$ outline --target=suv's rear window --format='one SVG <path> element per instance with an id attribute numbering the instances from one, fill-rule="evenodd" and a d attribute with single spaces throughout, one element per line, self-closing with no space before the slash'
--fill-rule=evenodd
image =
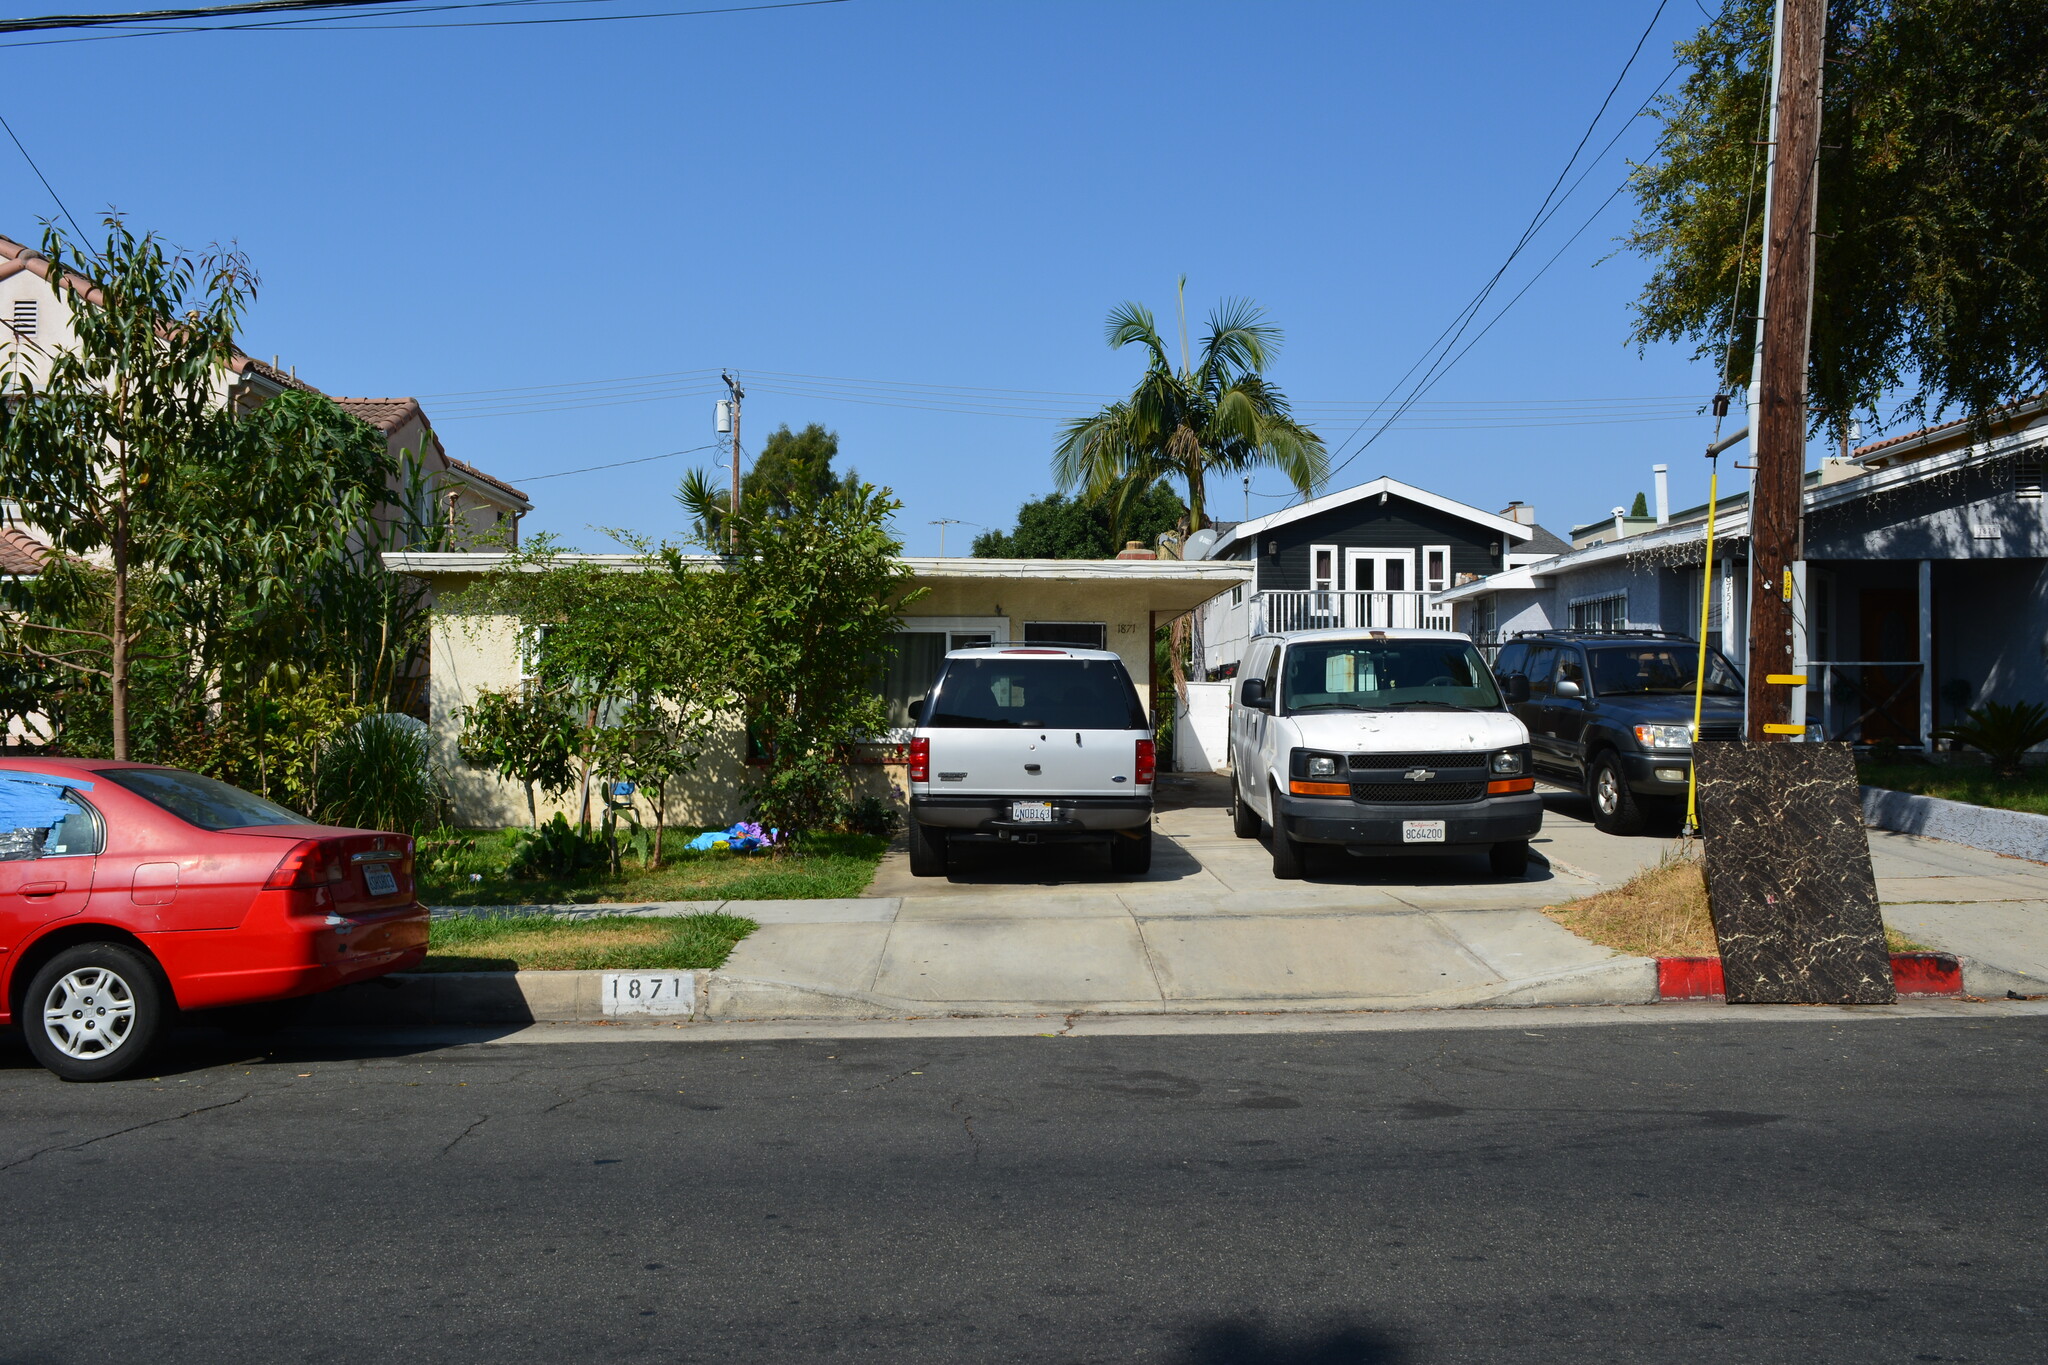
<path id="1" fill-rule="evenodd" d="M 1095 730 L 1142 730 L 1150 728 L 1126 669 L 1117 660 L 976 658 L 949 660 L 927 710 L 926 726 L 934 728 L 1030 728 Z"/>
<path id="2" fill-rule="evenodd" d="M 294 825 L 310 823 L 307 818 L 272 802 L 212 778 L 178 770 L 155 768 L 103 769 L 96 775 L 131 791 L 190 824 L 211 831 L 274 825 Z"/>

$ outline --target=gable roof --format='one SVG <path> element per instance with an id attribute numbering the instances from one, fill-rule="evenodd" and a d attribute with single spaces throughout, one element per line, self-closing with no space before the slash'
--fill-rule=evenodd
<path id="1" fill-rule="evenodd" d="M 1385 492 L 1464 520 L 1517 541 L 1529 541 L 1536 535 L 1532 527 L 1405 483 L 1386 475 L 1258 518 L 1234 524 L 1227 533 L 1220 535 L 1209 556 L 1214 559 L 1235 543 L 1255 539 L 1268 530 L 1345 507 Z"/>

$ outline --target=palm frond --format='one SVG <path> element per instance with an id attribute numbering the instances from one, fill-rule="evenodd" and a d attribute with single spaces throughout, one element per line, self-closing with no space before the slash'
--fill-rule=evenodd
<path id="1" fill-rule="evenodd" d="M 1142 344 L 1149 353 L 1155 368 L 1170 371 L 1172 367 L 1162 339 L 1159 335 L 1154 317 L 1148 308 L 1137 302 L 1128 301 L 1110 310 L 1106 324 L 1106 335 L 1109 346 L 1115 350 L 1131 344 Z"/>
<path id="2" fill-rule="evenodd" d="M 1207 387 L 1218 387 L 1235 375 L 1262 370 L 1277 357 L 1282 343 L 1282 329 L 1265 321 L 1265 311 L 1248 298 L 1231 298 L 1223 301 L 1211 312 L 1200 371 Z"/>

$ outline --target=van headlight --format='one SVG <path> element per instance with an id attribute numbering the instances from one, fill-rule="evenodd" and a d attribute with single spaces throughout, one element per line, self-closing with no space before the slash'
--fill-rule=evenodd
<path id="1" fill-rule="evenodd" d="M 1526 768 L 1525 750 L 1518 747 L 1495 752 L 1491 757 L 1489 766 L 1492 773 L 1498 775 L 1520 775 Z"/>
<path id="2" fill-rule="evenodd" d="M 1686 749 L 1691 748 L 1690 725 L 1659 724 L 1655 725 L 1638 725 L 1632 728 L 1638 742 L 1643 748 L 1659 750 Z"/>
<path id="3" fill-rule="evenodd" d="M 1312 754 L 1307 756 L 1306 775 L 1312 778 L 1328 778 L 1335 777 L 1339 770 L 1339 761 L 1336 756 L 1324 754 Z"/>

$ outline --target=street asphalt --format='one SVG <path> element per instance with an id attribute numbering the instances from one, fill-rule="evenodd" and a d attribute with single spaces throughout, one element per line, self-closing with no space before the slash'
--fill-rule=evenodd
<path id="1" fill-rule="evenodd" d="M 296 1044 L 259 1055 L 218 1034 L 187 1034 L 148 1078 L 106 1086 L 66 1085 L 31 1067 L 16 1040 L 0 1041 L 0 1363 L 602 1361 L 1158 1362 L 1162 1365 L 1381 1365 L 1386 1362 L 2022 1362 L 2048 1358 L 2048 1017 L 1643 1023 L 1553 1028 L 1533 1010 L 1498 1027 L 1272 1035 L 652 1041 L 403 1048 Z"/>

